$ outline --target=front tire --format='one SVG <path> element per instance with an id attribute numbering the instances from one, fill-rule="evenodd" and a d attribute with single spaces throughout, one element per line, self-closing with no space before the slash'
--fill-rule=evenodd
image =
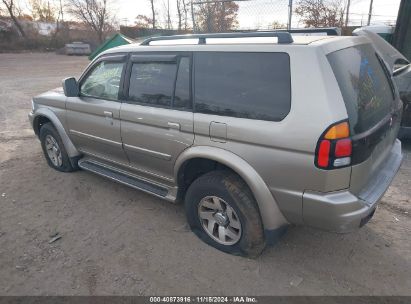
<path id="1" fill-rule="evenodd" d="M 41 127 L 39 136 L 43 152 L 49 166 L 56 170 L 63 172 L 69 172 L 77 170 L 77 167 L 72 165 L 69 157 L 66 151 L 63 143 L 60 136 L 54 126 L 50 123 L 46 123 Z"/>
<path id="2" fill-rule="evenodd" d="M 202 240 L 206 243 L 224 252 L 232 254 L 250 257 L 258 257 L 265 247 L 264 231 L 257 204 L 251 192 L 245 182 L 237 175 L 229 171 L 222 170 L 207 173 L 195 180 L 190 186 L 185 197 L 185 208 L 188 222 L 193 232 Z"/>

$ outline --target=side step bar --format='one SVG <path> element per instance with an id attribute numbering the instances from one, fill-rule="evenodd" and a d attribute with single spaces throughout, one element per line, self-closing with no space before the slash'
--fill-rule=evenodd
<path id="1" fill-rule="evenodd" d="M 78 163 L 79 167 L 83 169 L 108 178 L 115 181 L 133 188 L 164 198 L 168 195 L 168 191 L 166 188 L 153 184 L 141 179 L 136 178 L 127 174 L 116 170 L 110 167 L 105 166 L 102 164 L 88 160 L 80 160 Z"/>

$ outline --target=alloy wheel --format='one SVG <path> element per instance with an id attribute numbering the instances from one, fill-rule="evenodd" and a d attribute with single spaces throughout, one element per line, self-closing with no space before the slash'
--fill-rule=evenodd
<path id="1" fill-rule="evenodd" d="M 62 154 L 59 146 L 57 141 L 53 136 L 49 135 L 47 135 L 45 139 L 45 145 L 48 157 L 53 164 L 53 165 L 57 167 L 61 167 L 62 165 Z"/>
<path id="2" fill-rule="evenodd" d="M 240 220 L 236 212 L 226 201 L 216 196 L 207 196 L 201 200 L 198 206 L 198 215 L 203 228 L 210 237 L 217 242 L 224 245 L 234 245 L 240 240 L 241 236 L 242 228 Z"/>

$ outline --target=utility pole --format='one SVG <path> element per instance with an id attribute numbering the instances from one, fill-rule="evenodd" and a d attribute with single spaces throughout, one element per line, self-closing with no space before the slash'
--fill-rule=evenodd
<path id="1" fill-rule="evenodd" d="M 367 26 L 368 25 L 370 25 L 372 13 L 373 0 L 371 0 L 370 3 L 368 18 Z"/>
<path id="2" fill-rule="evenodd" d="M 167 0 L 167 29 L 171 30 L 169 29 L 171 29 L 171 24 L 170 9 L 170 2 L 171 1 Z"/>
<path id="3" fill-rule="evenodd" d="M 290 30 L 291 30 L 292 12 L 292 5 L 293 3 L 292 2 L 294 1 L 290 0 L 289 1 L 289 9 L 288 22 L 287 29 Z"/>
<path id="4" fill-rule="evenodd" d="M 194 8 L 193 4 L 193 0 L 191 0 L 190 4 L 191 8 L 192 26 L 193 24 L 193 33 L 196 33 L 197 31 L 195 21 Z"/>
<path id="5" fill-rule="evenodd" d="M 152 28 L 154 29 L 156 28 L 156 24 L 155 13 L 154 0 L 149 0 L 151 5 L 152 15 Z"/>
<path id="6" fill-rule="evenodd" d="M 61 16 L 61 22 L 64 23 L 63 7 L 62 1 L 63 0 L 59 0 L 60 8 L 60 12 L 59 12 Z"/>
<path id="7" fill-rule="evenodd" d="M 349 16 L 350 2 L 352 1 L 348 0 L 347 3 L 346 13 L 345 24 L 346 29 L 348 25 Z"/>

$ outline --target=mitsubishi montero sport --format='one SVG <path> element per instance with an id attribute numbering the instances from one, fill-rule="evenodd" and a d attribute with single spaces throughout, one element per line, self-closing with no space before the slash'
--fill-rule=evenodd
<path id="1" fill-rule="evenodd" d="M 364 225 L 374 214 L 377 203 L 389 186 L 402 162 L 401 144 L 397 138 L 402 112 L 402 105 L 389 68 L 367 37 L 310 36 L 293 38 L 288 32 L 249 32 L 244 33 L 205 34 L 150 38 L 140 45 L 133 44 L 107 50 L 91 62 L 79 79 L 68 78 L 63 81 L 63 88 L 50 91 L 33 98 L 30 118 L 34 131 L 38 135 L 48 164 L 57 171 L 70 172 L 81 168 L 170 201 L 184 201 L 188 224 L 195 234 L 205 242 L 225 252 L 256 257 L 266 246 L 279 238 L 289 224 L 301 224 L 337 232 L 350 232 Z"/>

